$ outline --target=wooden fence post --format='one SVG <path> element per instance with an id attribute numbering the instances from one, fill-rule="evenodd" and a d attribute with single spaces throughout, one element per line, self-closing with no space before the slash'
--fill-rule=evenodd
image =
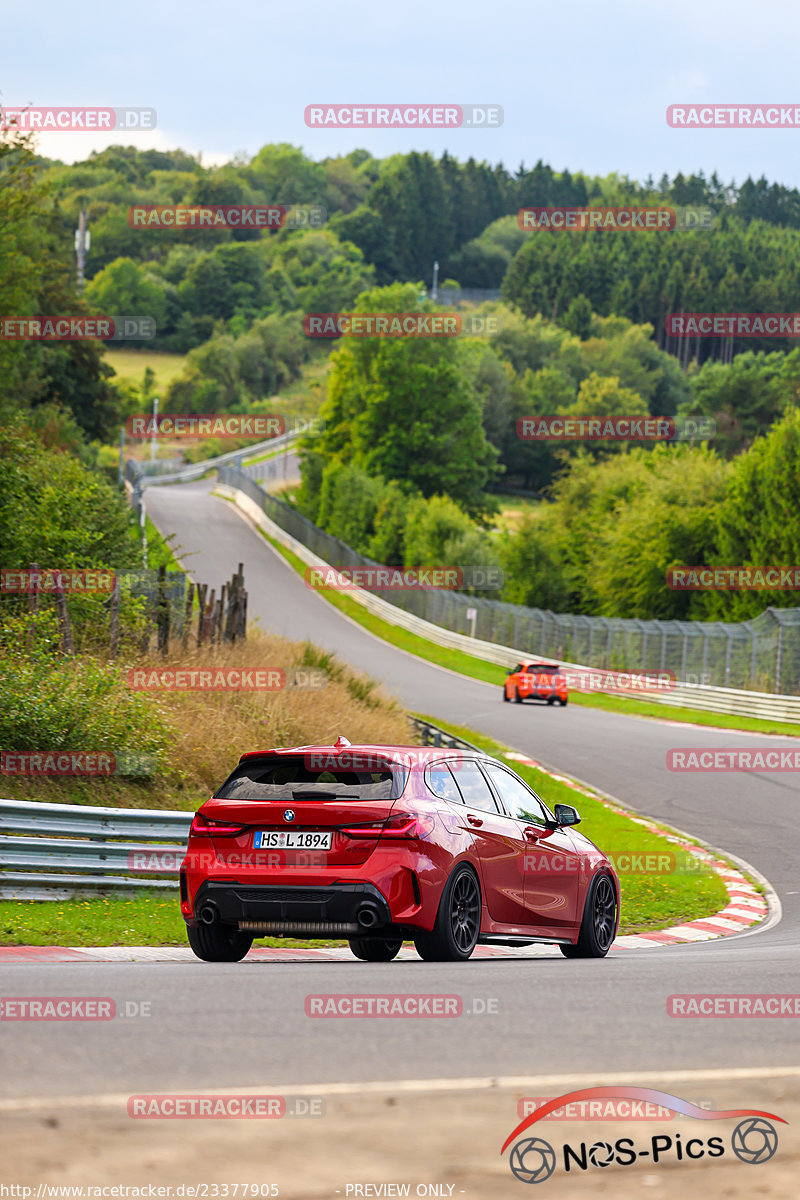
<path id="1" fill-rule="evenodd" d="M 223 584 L 221 591 L 218 610 L 214 626 L 215 632 L 215 639 L 218 644 L 222 642 L 224 637 L 224 617 L 230 584 Z"/>
<path id="2" fill-rule="evenodd" d="M 170 617 L 169 604 L 166 592 L 166 571 L 163 565 L 158 568 L 158 576 L 157 617 L 158 649 L 165 656 L 168 652 Z"/>
<path id="3" fill-rule="evenodd" d="M 199 608 L 198 619 L 197 642 L 198 646 L 202 644 L 205 631 L 204 626 L 206 610 L 206 600 L 208 584 L 198 584 L 198 602 Z"/>
<path id="4" fill-rule="evenodd" d="M 211 589 L 210 596 L 206 609 L 206 617 L 204 625 L 204 634 L 213 645 L 214 638 L 214 618 L 216 606 L 215 597 L 216 593 L 216 589 Z"/>
<path id="5" fill-rule="evenodd" d="M 183 649 L 187 649 L 191 621 L 195 584 L 189 581 L 186 596 L 182 634 L 182 645 Z"/>
<path id="6" fill-rule="evenodd" d="M 39 595 L 38 578 L 31 584 L 31 589 L 28 595 L 28 610 L 30 615 L 34 618 L 38 615 L 39 609 Z M 29 650 L 33 650 L 36 639 L 36 624 L 35 619 L 30 622 L 28 628 L 26 638 L 27 645 Z M 31 577 L 35 572 L 37 578 L 39 573 L 39 565 L 35 563 L 30 563 L 30 569 Z"/>
<path id="7" fill-rule="evenodd" d="M 61 636 L 61 648 L 64 654 L 72 655 L 74 650 L 67 607 L 65 596 L 63 590 L 59 590 L 54 592 L 57 607 Z"/>
<path id="8" fill-rule="evenodd" d="M 119 617 L 120 595 L 120 584 L 119 575 L 115 573 L 115 581 L 111 597 L 110 610 L 110 657 L 112 660 L 116 658 L 118 652 L 119 642 Z"/>

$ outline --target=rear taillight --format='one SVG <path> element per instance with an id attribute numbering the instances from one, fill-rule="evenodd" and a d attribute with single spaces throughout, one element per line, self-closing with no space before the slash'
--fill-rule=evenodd
<path id="1" fill-rule="evenodd" d="M 395 813 L 385 821 L 359 823 L 343 828 L 342 832 L 354 838 L 380 837 L 398 839 L 414 839 L 423 840 L 431 835 L 435 826 L 435 818 L 433 814 L 406 813 Z"/>
<path id="2" fill-rule="evenodd" d="M 194 834 L 206 836 L 220 837 L 236 836 L 244 830 L 245 826 L 218 821 L 208 819 L 202 812 L 197 812 L 193 820 L 190 829 L 190 835 Z"/>

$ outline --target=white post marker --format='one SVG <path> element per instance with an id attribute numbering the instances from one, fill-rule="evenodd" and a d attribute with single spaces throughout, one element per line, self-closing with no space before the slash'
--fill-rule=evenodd
<path id="1" fill-rule="evenodd" d="M 466 612 L 467 621 L 471 621 L 471 627 L 470 636 L 474 639 L 476 631 L 477 609 L 475 608 L 468 608 Z"/>
<path id="2" fill-rule="evenodd" d="M 153 401 L 153 424 L 151 440 L 151 463 L 154 463 L 156 459 L 157 432 L 157 420 L 159 405 L 159 400 L 156 396 Z"/>

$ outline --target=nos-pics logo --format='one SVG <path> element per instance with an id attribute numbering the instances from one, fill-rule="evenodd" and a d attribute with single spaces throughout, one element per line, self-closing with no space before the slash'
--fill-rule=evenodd
<path id="1" fill-rule="evenodd" d="M 778 1133 L 771 1121 L 786 1123 L 784 1119 L 772 1113 L 752 1109 L 710 1110 L 668 1093 L 648 1088 L 623 1086 L 586 1088 L 557 1097 L 540 1106 L 515 1128 L 502 1146 L 501 1155 L 514 1142 L 509 1158 L 510 1171 L 521 1183 L 532 1184 L 544 1182 L 555 1173 L 560 1159 L 565 1173 L 582 1172 L 613 1165 L 628 1166 L 643 1158 L 657 1165 L 665 1161 L 697 1160 L 703 1158 L 718 1158 L 731 1153 L 745 1164 L 758 1165 L 772 1159 L 778 1147 Z M 560 1153 L 546 1140 L 535 1135 L 515 1140 L 537 1122 L 566 1105 L 580 1101 L 619 1099 L 659 1105 L 673 1112 L 703 1121 L 740 1119 L 731 1134 L 729 1147 L 722 1135 L 684 1139 L 679 1132 L 653 1134 L 641 1148 L 628 1136 L 613 1141 L 599 1140 L 593 1143 L 563 1144 Z"/>

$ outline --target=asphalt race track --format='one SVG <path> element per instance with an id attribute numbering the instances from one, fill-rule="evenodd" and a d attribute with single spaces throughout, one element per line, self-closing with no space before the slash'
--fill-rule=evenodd
<path id="1" fill-rule="evenodd" d="M 666 1015 L 666 999 L 672 993 L 790 993 L 796 990 L 800 883 L 795 869 L 800 849 L 796 782 L 790 774 L 675 774 L 665 768 L 666 750 L 676 746 L 755 746 L 767 738 L 610 714 L 573 705 L 566 709 L 502 704 L 499 688 L 464 679 L 392 648 L 369 635 L 314 594 L 229 503 L 211 496 L 209 482 L 147 490 L 148 513 L 193 575 L 218 589 L 240 560 L 245 563 L 250 617 L 287 638 L 313 640 L 385 682 L 408 708 L 482 730 L 550 766 L 598 787 L 638 811 L 666 821 L 744 860 L 769 880 L 780 902 L 763 930 L 701 944 L 614 951 L 604 961 L 570 961 L 549 953 L 457 964 L 328 962 L 247 962 L 233 966 L 184 962 L 6 966 L 6 995 L 108 995 L 118 1002 L 150 1000 L 152 1015 L 96 1024 L 91 1040 L 75 1025 L 34 1022 L 2 1027 L 4 1070 L 0 1079 L 0 1097 L 148 1091 L 355 1081 L 446 1079 L 590 1072 L 618 1080 L 625 1073 L 737 1067 L 788 1068 L 800 1061 L 794 1020 L 673 1019 Z M 460 994 L 465 1009 L 495 1009 L 439 1020 L 398 1021 L 315 1021 L 303 1012 L 306 995 L 333 992 Z M 768 739 L 771 746 L 792 745 L 787 739 Z"/>

